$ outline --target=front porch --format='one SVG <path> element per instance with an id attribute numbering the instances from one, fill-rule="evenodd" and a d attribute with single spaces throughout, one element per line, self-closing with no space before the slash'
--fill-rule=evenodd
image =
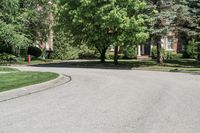
<path id="1" fill-rule="evenodd" d="M 151 60 L 152 59 L 151 55 L 152 56 L 151 48 L 151 44 L 149 42 L 148 44 L 142 45 L 138 45 L 137 48 L 137 60 Z"/>

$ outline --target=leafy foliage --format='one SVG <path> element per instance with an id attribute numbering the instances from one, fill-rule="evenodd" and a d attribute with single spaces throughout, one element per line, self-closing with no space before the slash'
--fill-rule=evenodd
<path id="1" fill-rule="evenodd" d="M 183 55 L 188 56 L 194 58 L 193 52 L 192 52 L 193 50 L 197 52 L 195 56 L 197 55 L 197 56 L 200 60 L 200 50 L 198 45 L 192 45 L 194 41 L 195 40 L 193 39 L 198 40 L 200 39 L 200 1 L 196 0 L 178 0 L 180 1 L 176 1 L 176 5 L 175 6 L 177 9 L 177 14 L 176 18 L 174 22 L 176 25 L 176 31 L 179 38 L 179 42 L 184 45 L 187 46 L 186 53 Z M 188 40 L 191 40 L 189 43 Z M 194 50 L 195 49 L 197 50 Z"/>
<path id="2" fill-rule="evenodd" d="M 132 46 L 127 45 L 129 46 L 125 46 L 123 50 L 124 57 L 122 58 L 127 59 L 131 59 L 136 58 L 137 54 L 137 47 L 135 46 L 130 45 Z"/>
<path id="3" fill-rule="evenodd" d="M 57 30 L 55 34 L 54 41 L 54 51 L 53 55 L 52 55 L 54 59 L 59 59 L 63 60 L 72 59 L 77 59 L 78 57 L 78 48 L 71 45 L 72 43 L 72 39 L 70 39 L 70 35 L 59 30 Z"/>
<path id="4" fill-rule="evenodd" d="M 15 56 L 11 54 L 3 53 L 1 54 L 0 55 L 0 64 L 14 63 L 18 61 L 17 60 L 16 56 Z"/>
<path id="5" fill-rule="evenodd" d="M 2 0 L 4 1 L 0 1 L 0 45 L 4 46 L 8 46 L 13 48 L 17 48 L 26 47 L 32 44 L 37 40 L 44 40 L 46 39 L 49 28 L 48 20 L 46 19 L 49 11 L 48 0 L 39 0 L 35 1 L 29 0 Z"/>
<path id="6" fill-rule="evenodd" d="M 0 44 L 3 45 L 10 45 L 14 46 L 15 45 L 16 47 L 21 45 L 22 46 L 27 45 L 30 41 L 27 36 L 27 35 L 22 32 L 22 28 L 20 24 L 17 20 L 18 20 L 17 17 L 19 14 L 18 0 L 8 0 L 4 1 L 0 1 Z"/>
<path id="7" fill-rule="evenodd" d="M 111 45 L 117 46 L 122 45 L 126 43 L 133 44 L 131 45 L 141 43 L 147 39 L 148 37 L 147 27 L 145 25 L 145 20 L 144 16 L 142 12 L 145 8 L 146 4 L 138 0 L 127 0 L 123 1 L 115 0 L 106 0 L 102 1 L 84 0 L 85 1 L 80 0 L 76 1 L 70 0 L 62 0 L 59 4 L 61 9 L 59 13 L 60 17 L 60 21 L 65 29 L 66 31 L 70 31 L 73 36 L 75 37 L 76 43 L 83 42 L 89 46 L 94 46 L 98 50 L 101 55 L 101 60 L 104 61 L 107 48 Z"/>
<path id="8" fill-rule="evenodd" d="M 153 59 L 157 59 L 158 57 L 158 56 L 157 52 L 158 54 L 157 50 L 157 46 L 153 46 L 151 50 L 152 52 L 152 57 Z M 164 59 L 165 52 L 164 48 L 161 48 L 161 53 L 163 56 Z"/>
<path id="9" fill-rule="evenodd" d="M 198 55 L 198 46 L 195 40 L 193 39 L 191 40 L 190 40 L 187 46 L 187 50 L 186 51 L 190 58 L 196 59 Z"/>
<path id="10" fill-rule="evenodd" d="M 148 3 L 153 6 L 152 10 L 155 10 L 155 15 L 152 16 L 153 20 L 154 20 L 152 24 L 151 25 L 151 35 L 152 39 L 156 45 L 157 50 L 157 63 L 162 64 L 163 64 L 163 56 L 164 56 L 162 51 L 161 44 L 161 38 L 167 35 L 167 33 L 172 32 L 174 30 L 173 21 L 174 20 L 176 16 L 176 12 L 173 9 L 173 0 L 169 0 L 165 1 L 161 0 L 148 0 Z"/>
<path id="11" fill-rule="evenodd" d="M 79 58 L 82 59 L 91 59 L 98 58 L 99 57 L 95 49 L 90 47 L 90 48 L 86 45 L 82 45 L 78 48 L 80 49 L 79 52 Z"/>

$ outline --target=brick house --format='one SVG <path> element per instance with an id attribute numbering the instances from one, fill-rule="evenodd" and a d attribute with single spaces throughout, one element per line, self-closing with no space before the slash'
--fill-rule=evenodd
<path id="1" fill-rule="evenodd" d="M 175 33 L 173 32 L 169 32 L 168 34 L 161 39 L 161 45 L 163 49 L 164 47 L 164 50 L 173 52 L 174 53 L 178 53 L 182 52 L 183 48 L 183 46 L 179 43 L 178 42 L 178 38 L 177 38 Z M 142 45 L 138 45 L 137 58 L 140 59 L 147 58 L 151 57 L 152 53 L 152 48 L 154 45 L 155 44 L 151 44 L 151 41 L 147 41 L 146 44 Z"/>
<path id="2" fill-rule="evenodd" d="M 173 51 L 171 52 L 176 53 L 181 52 L 181 48 L 182 49 L 180 45 L 178 45 L 178 37 L 177 39 L 175 33 L 171 32 L 169 33 L 164 37 L 163 38 L 161 42 L 162 42 L 162 47 L 167 51 Z"/>

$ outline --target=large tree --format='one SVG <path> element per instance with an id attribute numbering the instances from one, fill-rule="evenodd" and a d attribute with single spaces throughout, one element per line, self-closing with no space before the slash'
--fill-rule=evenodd
<path id="1" fill-rule="evenodd" d="M 147 0 L 149 5 L 153 6 L 152 7 L 152 10 L 155 10 L 155 15 L 151 18 L 154 19 L 153 23 L 151 25 L 151 36 L 155 43 L 156 43 L 157 47 L 157 63 L 162 64 L 163 64 L 163 57 L 162 52 L 161 39 L 169 33 L 169 32 L 174 31 L 174 27 L 175 27 L 173 24 L 176 14 L 175 14 L 176 12 L 172 9 L 174 9 L 173 0 L 166 0 L 168 1 L 160 0 Z"/>
<path id="2" fill-rule="evenodd" d="M 198 51 L 198 60 L 200 60 L 200 1 L 198 0 L 190 0 L 189 2 L 189 6 L 191 10 L 190 10 L 193 22 L 193 30 L 192 28 L 194 35 L 193 33 L 193 38 L 196 39 L 198 44 L 197 45 L 198 49 L 197 47 Z"/>
<path id="3" fill-rule="evenodd" d="M 29 45 L 33 44 L 33 43 L 42 39 L 45 40 L 47 37 L 49 29 L 49 24 L 47 19 L 47 15 L 49 11 L 48 0 L 39 0 L 35 1 L 29 0 L 2 0 L 4 1 L 0 1 L 0 45 L 3 47 L 8 45 L 14 48 L 26 47 Z"/>
<path id="4" fill-rule="evenodd" d="M 76 43 L 79 42 L 79 43 L 84 42 L 90 46 L 94 46 L 99 52 L 101 56 L 101 62 L 105 62 L 105 55 L 106 51 L 110 45 L 114 45 L 116 49 L 115 52 L 115 63 L 117 63 L 117 59 L 118 47 L 124 44 L 124 43 L 137 44 L 144 42 L 148 37 L 147 29 L 145 25 L 145 21 L 143 11 L 146 5 L 144 1 L 138 0 L 122 0 L 124 1 L 118 0 L 76 0 L 78 1 L 70 0 L 61 0 L 60 5 L 60 21 L 63 25 L 66 32 L 70 31 L 74 38 Z"/>
<path id="5" fill-rule="evenodd" d="M 19 0 L 19 11 L 18 20 L 24 28 L 24 32 L 29 35 L 29 37 L 33 42 L 38 41 L 43 41 L 47 40 L 49 34 L 50 28 L 50 19 L 51 21 L 50 15 L 52 11 L 51 10 L 51 5 L 49 4 L 50 0 Z"/>
<path id="6" fill-rule="evenodd" d="M 200 1 L 198 0 L 176 0 L 175 3 L 176 3 L 175 6 L 174 6 L 177 11 L 176 18 L 174 22 L 176 26 L 176 30 L 178 38 L 179 38 L 179 44 L 180 42 L 183 46 L 184 44 L 187 50 L 188 41 L 191 40 L 196 40 L 196 41 L 200 39 L 199 37 L 200 31 Z M 200 56 L 198 56 L 199 57 L 200 59 Z M 197 44 L 196 46 L 198 46 Z"/>
<path id="7" fill-rule="evenodd" d="M 1 46 L 12 45 L 18 46 L 25 45 L 30 42 L 30 41 L 27 35 L 23 33 L 23 28 L 20 22 L 18 22 L 19 8 L 19 1 L 17 0 L 2 0 L 4 1 L 0 1 L 0 44 Z"/>

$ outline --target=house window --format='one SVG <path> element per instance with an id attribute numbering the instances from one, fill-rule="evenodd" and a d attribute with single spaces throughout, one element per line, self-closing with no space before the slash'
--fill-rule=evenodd
<path id="1" fill-rule="evenodd" d="M 173 50 L 173 46 L 174 42 L 173 36 L 168 36 L 167 47 L 168 50 Z"/>

